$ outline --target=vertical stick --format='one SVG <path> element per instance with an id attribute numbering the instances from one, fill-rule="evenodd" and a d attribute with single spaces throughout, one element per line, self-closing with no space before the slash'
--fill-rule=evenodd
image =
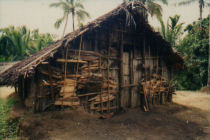
<path id="1" fill-rule="evenodd" d="M 90 75 L 91 71 L 90 66 L 90 62 L 88 60 L 88 78 Z"/>
<path id="2" fill-rule="evenodd" d="M 101 63 L 101 55 L 99 58 L 99 72 L 101 73 L 102 72 Z"/>
<path id="3" fill-rule="evenodd" d="M 109 82 L 110 69 L 109 65 L 110 59 L 110 51 L 111 43 L 110 34 L 109 37 L 109 44 L 107 52 L 108 50 L 107 54 L 108 52 L 107 65 L 107 76 L 108 90 L 107 88 L 108 92 L 108 112 L 110 112 L 110 80 Z"/>
<path id="4" fill-rule="evenodd" d="M 144 37 L 144 58 L 145 72 L 145 85 L 146 87 L 147 77 L 146 64 L 146 50 L 145 41 L 146 41 Z M 148 111 L 149 107 L 148 108 L 147 95 L 146 94 L 148 93 L 144 93 L 144 97 L 145 101 L 146 111 Z"/>
<path id="5" fill-rule="evenodd" d="M 65 47 L 61 47 L 63 48 L 62 51 L 62 58 L 65 59 Z M 65 63 L 62 63 L 62 72 L 66 71 L 65 70 Z"/>
<path id="6" fill-rule="evenodd" d="M 65 66 L 64 77 L 64 81 L 66 80 L 67 70 L 67 64 L 68 52 L 68 47 L 66 47 L 66 54 L 65 58 L 66 62 L 65 60 Z M 64 83 L 65 83 L 66 82 L 64 82 Z"/>
<path id="7" fill-rule="evenodd" d="M 129 66 L 129 70 L 130 80 L 130 84 L 134 84 L 133 81 L 134 81 L 133 72 L 133 58 L 132 60 L 133 56 L 133 48 L 129 53 L 129 63 L 130 61 Z M 129 98 L 129 106 L 132 106 L 132 94 L 133 92 L 132 91 L 133 87 L 130 87 L 129 91 L 130 89 Z"/>
<path id="8" fill-rule="evenodd" d="M 100 97 L 101 109 L 101 113 L 103 113 L 103 108 L 102 95 L 102 89 L 101 87 L 100 93 Z M 99 69 L 100 75 L 102 73 L 101 62 L 101 55 L 99 58 Z"/>
<path id="9" fill-rule="evenodd" d="M 156 63 L 156 74 L 158 74 L 159 63 L 157 62 L 159 62 L 158 49 L 157 47 L 156 50 L 156 56 L 157 54 Z"/>
<path id="10" fill-rule="evenodd" d="M 151 67 L 152 69 L 151 64 L 151 59 L 152 61 L 151 54 L 150 45 L 148 45 L 149 49 L 149 60 L 148 58 L 149 64 L 149 87 L 150 85 L 149 90 L 149 95 L 150 95 L 151 89 Z M 150 96 L 149 96 L 149 97 L 150 97 Z"/>
<path id="11" fill-rule="evenodd" d="M 120 37 L 120 42 L 119 43 L 120 47 L 119 45 L 120 49 L 120 64 L 119 79 L 119 83 L 120 85 L 119 88 L 120 86 L 119 90 L 118 105 L 119 109 L 121 106 L 121 97 L 123 90 L 123 88 L 122 88 L 124 80 L 123 75 L 123 32 L 121 32 Z"/>
<path id="12" fill-rule="evenodd" d="M 22 100 L 26 99 L 25 98 L 25 86 L 24 79 L 23 75 L 21 79 L 22 85 Z"/>
<path id="13" fill-rule="evenodd" d="M 78 55 L 78 62 L 80 60 L 80 56 L 82 45 L 82 40 L 83 42 L 82 34 L 80 38 L 80 43 Z M 77 76 L 79 69 L 79 63 L 77 63 L 77 67 L 75 77 L 76 78 L 75 82 L 77 82 Z M 76 86 L 76 83 L 75 84 Z"/>
<path id="14" fill-rule="evenodd" d="M 48 64 L 49 80 L 50 86 L 50 91 L 53 104 L 54 104 L 55 99 L 54 98 L 54 94 L 52 82 L 52 76 L 50 64 Z"/>

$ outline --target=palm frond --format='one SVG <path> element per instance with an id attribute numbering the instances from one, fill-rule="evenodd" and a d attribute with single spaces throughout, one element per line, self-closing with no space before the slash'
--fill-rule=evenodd
<path id="1" fill-rule="evenodd" d="M 59 18 L 55 23 L 54 26 L 57 30 L 63 22 L 65 18 L 65 16 L 61 17 L 63 18 Z"/>
<path id="2" fill-rule="evenodd" d="M 159 18 L 159 19 L 161 26 L 161 33 L 164 39 L 166 39 L 166 36 L 165 25 L 162 19 L 163 18 Z"/>
<path id="3" fill-rule="evenodd" d="M 184 0 L 178 3 L 179 6 L 184 5 L 188 5 L 192 3 L 198 1 L 196 0 Z"/>
<path id="4" fill-rule="evenodd" d="M 173 30 L 176 26 L 180 18 L 180 16 L 178 15 L 176 15 L 172 17 L 169 17 L 171 22 L 171 27 Z"/>
<path id="5" fill-rule="evenodd" d="M 61 1 L 59 2 L 58 2 L 50 4 L 50 7 L 60 7 L 66 3 L 62 1 Z"/>
<path id="6" fill-rule="evenodd" d="M 80 2 L 75 2 L 75 7 L 79 8 L 84 9 L 84 7 L 82 3 Z"/>
<path id="7" fill-rule="evenodd" d="M 89 13 L 84 10 L 81 9 L 76 11 L 77 18 L 81 21 L 83 21 L 87 16 L 89 18 L 90 17 Z"/>
<path id="8" fill-rule="evenodd" d="M 168 5 L 168 0 L 157 0 L 159 1 L 166 5 Z"/>
<path id="9" fill-rule="evenodd" d="M 205 2 L 205 6 L 208 7 L 210 7 L 210 3 L 209 2 Z"/>
<path id="10" fill-rule="evenodd" d="M 203 8 L 205 4 L 204 0 L 199 0 L 199 3 L 201 6 Z"/>
<path id="11" fill-rule="evenodd" d="M 146 2 L 146 5 L 151 16 L 153 17 L 155 15 L 157 17 L 162 17 L 162 7 L 158 4 L 151 1 L 150 2 Z"/>
<path id="12" fill-rule="evenodd" d="M 74 5 L 74 0 L 69 0 L 69 3 L 72 5 Z"/>

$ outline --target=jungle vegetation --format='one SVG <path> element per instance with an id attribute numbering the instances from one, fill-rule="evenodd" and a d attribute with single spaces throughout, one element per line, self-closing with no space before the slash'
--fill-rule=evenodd
<path id="1" fill-rule="evenodd" d="M 27 26 L 17 27 L 12 26 L 8 27 L 0 29 L 0 62 L 16 61 L 21 60 L 27 57 L 36 52 L 40 51 L 41 49 L 54 42 L 53 39 L 53 35 L 49 34 L 50 33 L 43 34 L 39 33 L 39 30 L 37 29 L 32 31 L 27 28 L 25 27 Z"/>

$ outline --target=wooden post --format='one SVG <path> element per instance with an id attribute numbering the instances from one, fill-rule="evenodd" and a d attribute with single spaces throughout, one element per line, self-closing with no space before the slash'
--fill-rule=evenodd
<path id="1" fill-rule="evenodd" d="M 49 78 L 50 87 L 50 91 L 52 99 L 53 104 L 55 102 L 54 95 L 53 87 L 52 82 L 52 76 L 50 64 L 48 64 Z"/>
<path id="2" fill-rule="evenodd" d="M 156 50 L 156 56 L 157 54 L 156 63 L 156 74 L 158 74 L 159 63 L 157 62 L 159 62 L 158 49 L 157 47 Z"/>
<path id="3" fill-rule="evenodd" d="M 123 31 L 120 35 L 119 43 L 120 51 L 120 59 L 119 57 L 120 61 L 120 65 L 119 78 L 119 86 L 120 84 L 119 88 L 119 92 L 118 103 L 118 107 L 121 108 L 121 97 L 123 90 L 122 86 L 123 86 L 124 81 L 123 74 L 123 67 L 124 69 L 123 64 L 123 48 L 124 50 L 123 43 Z"/>
<path id="4" fill-rule="evenodd" d="M 108 112 L 110 112 L 110 85 L 108 84 L 110 84 L 109 80 L 110 70 L 109 64 L 110 60 L 110 52 L 111 44 L 110 33 L 109 36 L 109 43 L 107 51 L 108 55 L 107 62 L 107 77 L 108 89 L 107 87 L 108 95 Z"/>
<path id="5" fill-rule="evenodd" d="M 152 74 L 151 70 L 152 72 L 151 62 L 152 58 L 151 57 L 151 50 L 150 45 L 148 45 L 149 49 L 149 60 L 148 58 L 149 62 L 149 86 L 150 84 L 149 91 L 149 96 L 148 97 L 150 98 L 148 98 L 150 105 L 151 103 L 151 99 L 150 101 L 151 97 L 152 96 L 154 95 L 151 95 L 151 74 L 152 76 L 151 72 Z"/>
<path id="6" fill-rule="evenodd" d="M 64 70 L 64 82 L 66 78 L 66 75 L 67 75 L 67 61 L 65 61 L 65 70 Z M 68 57 L 68 47 L 66 47 L 66 55 L 65 58 L 67 60 Z M 65 82 L 64 83 L 65 83 Z"/>
<path id="7" fill-rule="evenodd" d="M 101 87 L 100 93 L 100 97 L 101 109 L 101 113 L 103 113 L 103 108 L 102 95 L 102 89 Z M 101 74 L 102 72 L 101 63 L 102 65 L 101 60 L 101 56 L 99 56 L 99 70 Z"/>
<path id="8" fill-rule="evenodd" d="M 133 48 L 129 53 L 129 70 L 130 80 L 130 84 L 134 84 L 133 68 Z M 133 87 L 131 85 L 130 89 L 129 98 L 129 102 L 130 100 L 129 106 L 132 107 L 132 96 L 133 90 L 132 92 Z"/>
<path id="9" fill-rule="evenodd" d="M 83 39 L 81 34 L 80 43 L 78 55 L 78 62 L 80 60 L 80 56 L 82 45 L 82 39 Z M 77 63 L 77 68 L 76 75 L 77 75 L 79 68 L 79 63 Z"/>
<path id="10" fill-rule="evenodd" d="M 24 77 L 23 75 L 21 79 L 22 85 L 22 100 L 26 99 L 25 98 L 25 86 Z"/>
<path id="11" fill-rule="evenodd" d="M 144 60 L 145 74 L 145 82 L 147 82 L 147 77 L 146 64 L 146 46 L 145 45 L 146 41 L 144 37 L 144 43 L 143 41 L 144 49 Z M 149 109 L 148 102 L 147 101 L 148 95 L 145 95 L 148 93 L 144 93 L 144 97 L 146 109 L 145 111 L 148 111 Z"/>
<path id="12" fill-rule="evenodd" d="M 63 48 L 62 51 L 62 58 L 65 59 L 65 47 L 61 47 Z M 62 72 L 65 72 L 65 64 L 63 62 L 62 67 Z"/>

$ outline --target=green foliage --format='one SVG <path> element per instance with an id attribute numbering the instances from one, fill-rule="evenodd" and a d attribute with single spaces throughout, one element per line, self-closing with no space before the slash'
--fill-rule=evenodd
<path id="1" fill-rule="evenodd" d="M 162 3 L 167 5 L 168 4 L 167 0 L 123 0 L 124 2 L 139 1 L 143 3 L 143 5 L 144 3 L 146 7 L 148 11 L 148 12 L 152 17 L 155 16 L 156 16 L 158 20 L 162 17 L 162 9 L 161 5 L 160 5 L 157 3 L 155 2 L 161 1 L 159 2 L 163 2 Z"/>
<path id="2" fill-rule="evenodd" d="M 185 31 L 187 34 L 176 48 L 181 54 L 183 56 L 187 69 L 184 71 L 177 73 L 176 76 L 177 82 L 180 89 L 196 90 L 199 89 L 207 84 L 208 57 L 209 37 L 209 26 L 210 14 L 208 17 L 202 20 L 200 25 L 200 21 L 196 22 L 194 22 L 186 27 Z"/>
<path id="3" fill-rule="evenodd" d="M 65 24 L 63 32 L 63 36 L 64 36 L 68 21 L 70 13 L 72 16 L 73 30 L 75 30 L 74 28 L 74 24 L 75 16 L 76 16 L 78 23 L 79 28 L 81 26 L 81 22 L 85 20 L 85 18 L 90 17 L 89 13 L 85 11 L 84 7 L 81 1 L 79 0 L 60 0 L 59 2 L 53 3 L 49 6 L 52 7 L 58 7 L 62 9 L 63 11 L 63 16 L 56 21 L 54 25 L 57 30 L 64 21 L 65 21 Z"/>
<path id="4" fill-rule="evenodd" d="M 0 62 L 8 61 L 12 61 L 21 60 L 29 56 L 34 53 L 39 51 L 43 48 L 52 43 L 53 43 L 53 39 L 52 35 L 48 34 L 40 34 L 38 30 L 35 30 L 31 31 L 24 26 L 16 28 L 13 26 L 11 26 L 6 28 L 0 29 Z"/>
<path id="5" fill-rule="evenodd" d="M 0 120 L 0 139 L 13 138 L 15 138 L 17 135 L 17 128 L 18 120 L 14 120 L 8 119 L 9 115 L 10 108 L 16 103 L 16 100 L 11 98 L 7 98 L 9 99 L 0 99 L 0 117 L 1 115 Z"/>
<path id="6" fill-rule="evenodd" d="M 160 29 L 161 34 L 165 40 L 166 39 L 169 43 L 170 42 L 172 46 L 176 46 L 178 44 L 181 34 L 183 33 L 182 30 L 183 23 L 178 23 L 180 18 L 180 16 L 178 15 L 174 15 L 176 16 L 170 17 L 169 18 L 166 25 L 164 23 L 161 17 L 159 20 L 161 25 L 161 31 Z"/>

